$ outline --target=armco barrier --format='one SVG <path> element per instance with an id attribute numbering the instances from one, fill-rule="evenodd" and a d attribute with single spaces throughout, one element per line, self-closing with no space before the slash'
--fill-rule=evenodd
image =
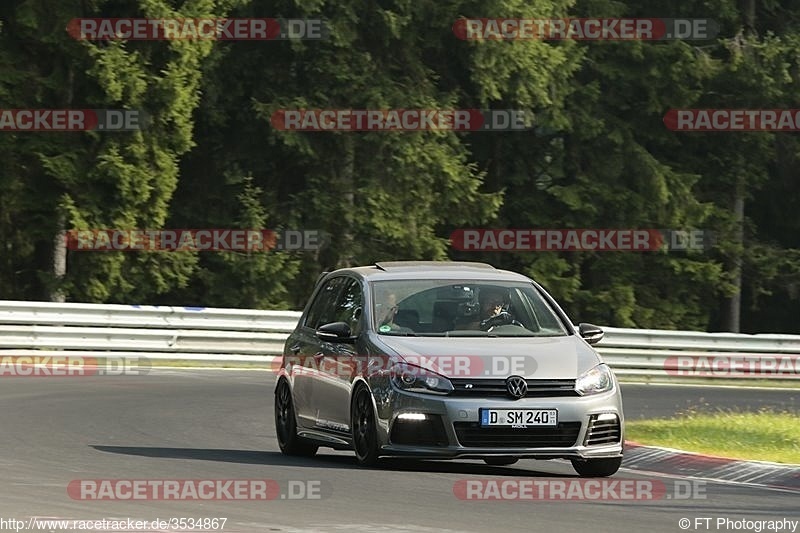
<path id="1" fill-rule="evenodd" d="M 282 352 L 285 339 L 294 328 L 300 316 L 299 312 L 159 306 L 110 305 L 13 301 L 0 301 L 0 354 L 45 355 L 55 351 L 98 352 L 119 356 L 136 354 L 153 359 L 179 359 L 204 361 L 255 362 L 271 360 L 273 356 Z"/>
<path id="2" fill-rule="evenodd" d="M 266 362 L 282 352 L 285 339 L 294 328 L 300 316 L 300 312 L 160 306 L 110 305 L 16 301 L 0 301 L 0 355 L 47 355 L 52 353 L 83 352 L 120 356 L 140 355 L 153 359 L 175 359 L 224 362 Z M 679 358 L 702 357 L 745 362 L 757 357 L 761 362 L 787 355 L 796 362 L 800 356 L 800 335 L 746 335 L 742 334 L 630 329 L 606 327 L 604 338 L 596 347 L 620 377 L 644 378 L 673 377 L 680 371 Z M 707 377 L 730 377 L 724 371 Z M 767 374 L 762 377 L 799 377 Z"/>
<path id="3" fill-rule="evenodd" d="M 684 331 L 632 329 L 604 327 L 605 338 L 595 346 L 618 376 L 645 378 L 702 377 L 711 378 L 735 378 L 745 369 L 754 366 L 761 370 L 750 374 L 746 379 L 757 378 L 800 378 L 800 335 L 712 333 Z M 701 358 L 703 363 L 711 367 L 708 372 L 702 373 L 703 366 L 698 365 L 694 374 L 682 363 L 691 358 Z M 784 372 L 769 372 L 770 363 Z M 785 367 L 785 363 L 790 363 L 795 372 Z M 725 368 L 733 368 L 734 372 L 727 372 Z"/>

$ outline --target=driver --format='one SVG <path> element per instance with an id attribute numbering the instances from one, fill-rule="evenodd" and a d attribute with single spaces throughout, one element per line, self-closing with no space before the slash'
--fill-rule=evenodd
<path id="1" fill-rule="evenodd" d="M 506 302 L 506 291 L 504 290 L 491 287 L 481 288 L 479 295 L 479 303 L 480 311 L 477 317 L 470 322 L 465 323 L 457 329 L 481 330 L 480 322 L 498 315 L 502 312 Z"/>
<path id="2" fill-rule="evenodd" d="M 505 291 L 500 290 L 498 289 L 488 288 L 481 291 L 479 299 L 481 310 L 480 316 L 482 320 L 496 316 L 502 312 L 505 304 Z"/>

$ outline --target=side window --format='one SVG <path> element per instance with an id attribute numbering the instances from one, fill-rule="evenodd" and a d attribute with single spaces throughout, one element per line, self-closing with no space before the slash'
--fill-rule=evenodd
<path id="1" fill-rule="evenodd" d="M 348 278 L 345 284 L 336 303 L 335 310 L 335 319 L 332 321 L 341 321 L 347 323 L 350 327 L 354 335 L 360 333 L 360 320 L 362 316 L 363 306 L 362 286 L 358 281 Z"/>
<path id="2" fill-rule="evenodd" d="M 335 306 L 338 296 L 341 291 L 342 287 L 349 280 L 346 278 L 338 277 L 327 281 L 317 295 L 307 315 L 304 325 L 311 328 L 315 329 L 322 325 L 336 321 L 333 317 L 335 316 Z"/>

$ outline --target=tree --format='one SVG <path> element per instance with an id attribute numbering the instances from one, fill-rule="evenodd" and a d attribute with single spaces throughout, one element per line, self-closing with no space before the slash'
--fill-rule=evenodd
<path id="1" fill-rule="evenodd" d="M 169 203 L 178 181 L 178 158 L 192 147 L 192 113 L 199 99 L 200 63 L 212 50 L 212 41 L 125 42 L 121 41 L 75 41 L 66 32 L 67 22 L 74 17 L 131 16 L 162 18 L 224 15 L 237 0 L 200 0 L 175 11 L 167 0 L 96 1 L 88 3 L 71 0 L 55 4 L 40 0 L 26 0 L 5 4 L 6 20 L 2 37 L 2 61 L 10 67 L 3 86 L 4 107 L 101 109 L 139 109 L 153 117 L 147 131 L 128 133 L 19 133 L 2 146 L 12 152 L 4 177 L 4 224 L 1 230 L 14 261 L 6 264 L 4 285 L 17 285 L 17 272 L 22 265 L 21 288 L 26 297 L 43 298 L 53 294 L 83 301 L 141 301 L 185 284 L 197 259 L 190 254 L 71 253 L 65 278 L 51 268 L 61 259 L 53 256 L 53 242 L 69 228 L 161 228 L 166 221 Z M 12 226 L 8 220 L 22 221 L 26 224 Z"/>

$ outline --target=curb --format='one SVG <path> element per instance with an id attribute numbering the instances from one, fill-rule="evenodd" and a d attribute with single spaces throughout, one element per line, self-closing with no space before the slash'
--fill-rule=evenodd
<path id="1" fill-rule="evenodd" d="M 713 456 L 667 448 L 643 445 L 626 440 L 623 463 L 623 467 L 631 469 L 679 476 L 700 478 L 717 481 L 757 485 L 770 488 L 800 492 L 800 465 L 795 465 L 758 461 L 750 461 Z"/>

